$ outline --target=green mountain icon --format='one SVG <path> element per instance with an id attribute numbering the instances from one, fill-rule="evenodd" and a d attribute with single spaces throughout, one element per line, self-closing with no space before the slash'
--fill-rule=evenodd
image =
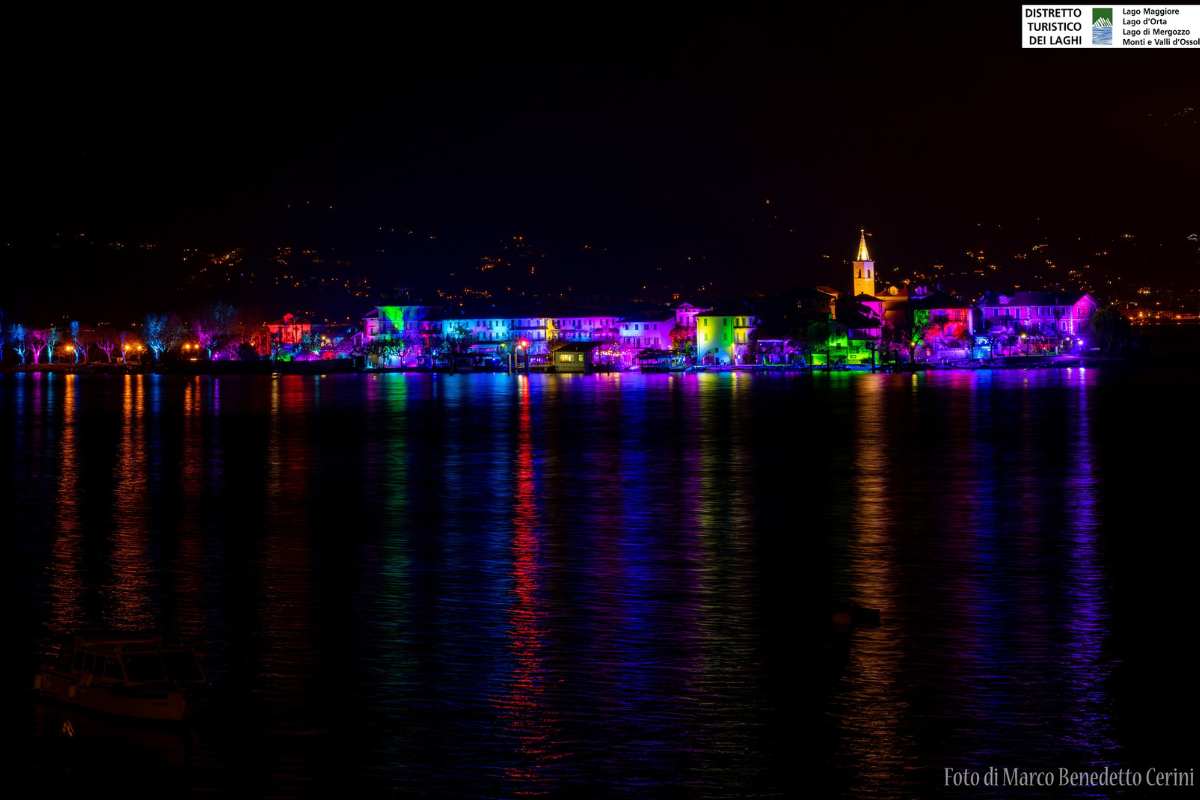
<path id="1" fill-rule="evenodd" d="M 1113 13 L 1111 8 L 1093 8 L 1093 27 L 1112 27 L 1112 22 Z"/>

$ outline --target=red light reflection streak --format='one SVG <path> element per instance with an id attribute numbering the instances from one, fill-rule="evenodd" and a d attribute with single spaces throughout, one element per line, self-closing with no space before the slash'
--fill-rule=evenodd
<path id="1" fill-rule="evenodd" d="M 76 412 L 77 377 L 68 373 L 65 377 L 62 432 L 60 440 L 56 506 L 56 535 L 53 545 L 53 561 L 50 579 L 51 605 L 50 629 L 56 633 L 67 633 L 77 628 L 82 621 L 81 598 L 83 590 L 79 566 L 81 537 L 79 513 Z"/>
<path id="2" fill-rule="evenodd" d="M 505 769 L 506 777 L 518 784 L 513 793 L 524 796 L 546 794 L 549 790 L 544 772 L 546 765 L 558 756 L 552 752 L 553 717 L 544 708 L 545 679 L 542 655 L 545 635 L 538 606 L 540 541 L 537 532 L 536 488 L 531 436 L 532 428 L 528 377 L 518 376 L 518 442 L 515 479 L 513 556 L 514 600 L 509 612 L 510 647 L 516 663 L 506 696 L 498 701 L 501 713 L 517 738 L 519 762 Z"/>
<path id="3" fill-rule="evenodd" d="M 315 670 L 316 652 L 311 630 L 313 592 L 309 516 L 306 500 L 310 492 L 308 477 L 312 458 L 306 426 L 311 413 L 310 384 L 304 376 L 288 375 L 271 379 L 267 448 L 266 494 L 267 498 L 265 530 L 262 548 L 262 584 L 258 623 L 262 632 L 256 691 L 265 702 L 279 711 L 292 708 L 304 697 L 306 683 Z"/>
<path id="4" fill-rule="evenodd" d="M 125 375 L 123 389 L 121 438 L 118 446 L 116 476 L 113 501 L 114 526 L 111 582 L 105 593 L 105 619 L 113 628 L 133 630 L 153 628 L 155 622 L 150 606 L 150 568 L 146 554 L 147 524 L 147 469 L 145 452 L 144 377 Z"/>

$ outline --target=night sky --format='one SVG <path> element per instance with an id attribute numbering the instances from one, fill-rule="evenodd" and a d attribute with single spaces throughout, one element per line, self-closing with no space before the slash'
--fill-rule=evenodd
<path id="1" fill-rule="evenodd" d="M 1061 232 L 1155 229 L 1178 237 L 1200 228 L 1195 212 L 1200 61 L 1194 52 L 1043 52 L 1019 48 L 1019 5 L 809 9 L 794 3 L 787 10 L 710 13 L 691 7 L 668 13 L 612 6 L 482 14 L 466 5 L 442 16 L 279 19 L 40 20 L 5 37 L 4 269 L 26 270 L 37 243 L 59 232 L 85 231 L 97 238 L 152 239 L 170 247 L 272 247 L 307 236 L 332 242 L 364 268 L 437 281 L 460 265 L 467 269 L 517 231 L 554 253 L 563 279 L 584 267 L 571 256 L 585 246 L 605 252 L 614 283 L 631 282 L 658 264 L 704 277 L 734 272 L 762 288 L 825 279 L 819 253 L 849 257 L 858 225 L 872 231 L 881 258 L 919 263 L 955 250 L 959 232 L 980 221 L 1014 223 L 1037 217 Z M 435 255 L 372 259 L 380 226 L 398 226 L 442 243 Z M 87 276 L 55 283 L 88 286 L 88 302 L 101 301 L 114 283 Z M 31 275 L 14 290 L 28 306 L 37 280 Z M 293 213 L 303 208 L 327 211 L 318 225 Z"/>

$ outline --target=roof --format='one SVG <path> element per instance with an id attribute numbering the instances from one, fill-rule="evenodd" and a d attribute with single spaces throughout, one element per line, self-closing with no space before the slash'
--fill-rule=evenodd
<path id="1" fill-rule="evenodd" d="M 838 321 L 846 327 L 852 329 L 877 329 L 882 327 L 882 321 L 875 317 L 866 315 L 859 313 L 854 313 L 839 317 Z"/>
<path id="2" fill-rule="evenodd" d="M 796 301 L 813 300 L 821 302 L 829 302 L 839 296 L 839 292 L 829 287 L 816 286 L 818 287 L 802 287 L 793 291 L 792 296 Z"/>
<path id="3" fill-rule="evenodd" d="M 674 309 L 656 308 L 651 309 L 638 309 L 620 316 L 620 319 L 625 322 L 673 322 L 675 318 L 675 313 Z"/>
<path id="4" fill-rule="evenodd" d="M 986 292 L 977 305 L 984 306 L 1072 306 L 1088 294 L 1084 292 L 1023 291 L 1018 291 L 1011 294 L 996 292 Z"/>
<path id="5" fill-rule="evenodd" d="M 860 228 L 860 240 L 855 259 L 857 261 L 871 261 L 871 259 L 865 238 L 865 230 Z"/>
<path id="6" fill-rule="evenodd" d="M 926 295 L 915 297 L 910 301 L 911 307 L 915 309 L 938 309 L 961 308 L 971 308 L 972 304 L 968 301 L 958 298 L 943 291 L 935 291 Z"/>
<path id="7" fill-rule="evenodd" d="M 719 306 L 707 311 L 700 312 L 697 317 L 724 317 L 747 316 L 754 316 L 753 312 L 747 307 L 743 305 L 729 305 L 725 306 Z"/>
<path id="8" fill-rule="evenodd" d="M 602 344 L 598 342 L 571 342 L 553 348 L 554 353 L 564 352 L 575 353 L 586 353 L 590 352 Z"/>
<path id="9" fill-rule="evenodd" d="M 170 652 L 187 650 L 178 643 L 166 641 L 160 634 L 148 632 L 136 632 L 132 633 L 117 631 L 95 632 L 77 634 L 69 640 L 75 650 L 116 655 L 126 652 Z"/>

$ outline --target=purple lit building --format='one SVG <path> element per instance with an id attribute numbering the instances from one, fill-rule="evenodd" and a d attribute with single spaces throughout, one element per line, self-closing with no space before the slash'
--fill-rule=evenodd
<path id="1" fill-rule="evenodd" d="M 1081 337 L 1088 321 L 1099 305 L 1090 294 L 1041 291 L 1019 291 L 1012 294 L 987 293 L 975 304 L 979 319 L 975 330 L 991 338 L 993 353 L 997 355 L 1072 350 L 1082 345 Z"/>
<path id="2" fill-rule="evenodd" d="M 1083 332 L 1083 327 L 1097 308 L 1097 302 L 1087 293 L 1067 293 L 1040 291 L 1019 291 L 1010 295 L 991 292 L 984 295 L 976 305 L 981 317 L 982 330 L 988 331 L 1001 330 L 1060 337 L 1077 336 Z"/>

